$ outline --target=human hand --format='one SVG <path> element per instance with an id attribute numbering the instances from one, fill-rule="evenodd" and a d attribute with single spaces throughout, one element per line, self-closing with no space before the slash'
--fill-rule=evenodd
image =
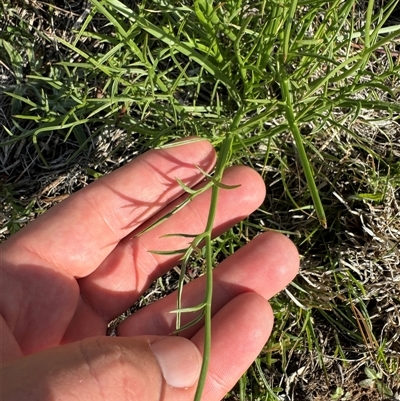
<path id="1" fill-rule="evenodd" d="M 130 307 L 153 281 L 173 267 L 178 261 L 180 255 L 159 255 L 147 251 L 180 249 L 188 246 L 188 238 L 162 236 L 171 233 L 199 233 L 204 231 L 211 193 L 205 192 L 161 224 L 140 236 L 134 235 L 162 216 L 185 197 L 176 177 L 192 188 L 203 179 L 196 165 L 209 172 L 215 163 L 215 153 L 208 141 L 200 141 L 166 149 L 150 151 L 109 175 L 102 178 L 55 206 L 1 245 L 0 251 L 1 273 L 1 368 L 2 386 L 0 398 L 9 401 L 95 400 L 192 401 L 200 369 L 203 344 L 203 328 L 201 322 L 178 336 L 167 337 L 175 328 L 175 316 L 168 312 L 176 308 L 176 294 L 172 294 L 142 309 L 119 325 L 117 337 L 105 337 L 107 323 Z M 214 286 L 211 359 L 203 397 L 204 401 L 219 401 L 234 385 L 262 349 L 271 331 L 273 315 L 267 300 L 286 286 L 298 271 L 298 254 L 292 243 L 284 236 L 274 233 L 266 233 L 259 236 L 220 264 L 214 271 Z M 236 166 L 226 170 L 223 181 L 227 185 L 242 184 L 238 188 L 220 191 L 214 234 L 219 235 L 256 209 L 265 198 L 265 186 L 259 175 L 250 168 Z M 198 304 L 204 296 L 204 276 L 186 285 L 183 294 L 183 307 Z"/>

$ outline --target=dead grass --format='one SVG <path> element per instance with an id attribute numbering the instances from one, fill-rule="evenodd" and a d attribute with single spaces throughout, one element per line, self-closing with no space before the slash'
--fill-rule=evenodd
<path id="1" fill-rule="evenodd" d="M 248 371 L 246 388 L 249 399 L 256 400 L 307 401 L 334 400 L 333 395 L 339 388 L 344 391 L 336 400 L 372 401 L 385 399 L 376 386 L 364 389 L 359 385 L 365 378 L 365 366 L 383 374 L 382 380 L 393 393 L 392 399 L 400 399 L 400 250 L 400 130 L 398 114 L 363 109 L 355 119 L 346 118 L 345 109 L 332 110 L 338 120 L 343 117 L 342 126 L 327 124 L 322 131 L 315 132 L 316 120 L 302 125 L 302 135 L 314 152 L 312 158 L 318 189 L 327 214 L 328 230 L 321 228 L 315 215 L 309 190 L 292 136 L 288 131 L 263 139 L 236 156 L 235 162 L 250 165 L 259 171 L 268 185 L 268 195 L 262 207 L 234 232 L 236 243 L 244 243 L 261 231 L 278 230 L 290 236 L 296 243 L 302 256 L 301 272 L 293 285 L 272 301 L 276 315 L 276 329 L 259 360 L 262 374 L 254 366 Z M 111 123 L 96 136 L 91 136 L 83 147 L 77 138 L 71 136 L 65 141 L 55 133 L 38 140 L 48 167 L 43 164 L 30 137 L 4 146 L 0 150 L 1 241 L 53 205 L 88 184 L 100 175 L 109 173 L 152 146 L 152 137 Z M 0 26 L 4 33 L 5 26 L 19 26 L 30 34 L 37 48 L 34 59 L 44 70 L 67 55 L 57 41 L 46 40 L 55 34 L 67 39 L 72 26 L 81 24 L 79 18 L 86 10 L 86 1 L 59 2 L 53 8 L 43 1 L 17 1 L 13 6 L 17 16 L 4 12 Z M 0 143 L 9 139 L 9 132 L 16 133 L 17 129 L 11 121 L 13 101 L 0 92 L 0 125 Z M 173 272 L 155 284 L 140 302 L 129 313 L 175 289 L 177 277 Z M 376 74 L 384 73 L 390 62 L 399 63 L 398 55 L 380 52 L 367 67 Z M 0 55 L 0 85 L 10 91 L 18 84 L 12 71 Z M 400 92 L 400 78 L 387 77 L 391 88 L 397 97 Z M 276 398 L 268 398 L 265 383 L 276 390 Z M 378 100 L 386 100 L 388 95 L 378 89 L 373 91 Z M 358 98 L 371 99 L 371 93 L 367 89 L 357 94 Z M 235 389 L 226 399 L 239 401 L 239 390 Z M 282 125 L 284 118 L 275 118 L 267 128 Z M 86 39 L 82 46 L 92 48 L 96 44 Z M 201 272 L 197 260 L 193 267 L 194 275 Z M 93 31 L 101 26 L 100 20 L 93 20 Z M 394 43 L 390 51 L 399 52 L 398 44 Z M 37 30 L 48 33 L 47 39 L 38 34 Z M 95 132 L 99 127 L 91 126 L 84 129 Z M 361 7 L 358 11 L 363 19 L 365 9 Z M 24 46 L 23 40 L 17 46 Z"/>

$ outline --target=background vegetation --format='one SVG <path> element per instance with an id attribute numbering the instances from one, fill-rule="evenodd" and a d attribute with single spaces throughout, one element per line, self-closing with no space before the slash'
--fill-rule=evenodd
<path id="1" fill-rule="evenodd" d="M 197 134 L 210 140 L 218 150 L 228 134 L 232 139 L 230 164 L 246 164 L 258 170 L 268 185 L 268 196 L 259 211 L 212 243 L 217 262 L 264 230 L 277 230 L 293 238 L 302 256 L 302 269 L 294 283 L 272 301 L 276 318 L 275 331 L 262 353 L 226 400 L 378 400 L 399 395 L 400 279 L 400 126 L 400 1 L 323 0 L 273 1 L 228 0 L 220 3 L 209 0 L 182 1 L 52 0 L 4 0 L 0 5 L 0 160 L 1 234 L 4 239 L 56 202 L 150 148 L 160 146 L 176 138 Z M 157 283 L 132 310 L 152 300 L 159 291 L 170 292 L 176 287 L 176 271 Z M 191 271 L 201 273 L 201 259 L 193 264 Z"/>

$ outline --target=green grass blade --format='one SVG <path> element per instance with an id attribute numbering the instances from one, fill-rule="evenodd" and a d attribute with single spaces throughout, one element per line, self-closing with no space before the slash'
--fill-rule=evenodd
<path id="1" fill-rule="evenodd" d="M 288 78 L 281 79 L 281 87 L 286 107 L 285 108 L 287 120 L 295 141 L 299 154 L 299 156 L 310 191 L 320 224 L 325 228 L 327 228 L 327 222 L 325 213 L 313 175 L 312 169 L 310 164 L 303 144 L 303 140 L 294 115 L 292 100 L 292 95 L 290 89 L 290 82 Z"/>

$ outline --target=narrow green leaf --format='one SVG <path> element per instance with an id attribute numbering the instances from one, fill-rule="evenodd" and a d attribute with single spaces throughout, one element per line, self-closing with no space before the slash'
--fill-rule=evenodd
<path id="1" fill-rule="evenodd" d="M 12 69 L 14 71 L 17 82 L 21 83 L 22 82 L 24 77 L 23 74 L 23 60 L 21 55 L 17 50 L 16 48 L 12 46 L 9 42 L 3 39 L 2 38 L 1 43 L 3 47 L 6 51 L 10 60 Z"/>
<path id="2" fill-rule="evenodd" d="M 193 238 L 195 238 L 199 235 L 197 234 L 193 234 L 177 233 L 174 233 L 170 234 L 166 234 L 162 236 L 161 237 L 161 238 L 176 237 Z"/>
<path id="3" fill-rule="evenodd" d="M 154 254 L 163 255 L 180 255 L 185 253 L 187 249 L 188 248 L 185 248 L 181 249 L 167 251 L 153 250 L 149 250 L 147 251 Z"/>
<path id="4" fill-rule="evenodd" d="M 292 95 L 290 91 L 290 82 L 288 78 L 281 79 L 282 92 L 286 106 L 285 108 L 286 112 L 286 117 L 295 141 L 299 153 L 299 157 L 303 168 L 313 201 L 320 224 L 325 228 L 327 228 L 327 223 L 325 213 L 313 175 L 312 169 L 310 164 L 303 144 L 303 140 L 294 115 L 292 101 Z"/>
<path id="5" fill-rule="evenodd" d="M 206 304 L 204 302 L 202 303 L 192 307 L 182 308 L 169 311 L 169 313 L 175 313 L 173 314 L 180 313 L 189 313 L 198 311 L 204 308 Z"/>
<path id="6" fill-rule="evenodd" d="M 196 194 L 197 190 L 195 190 L 189 187 L 185 184 L 178 178 L 175 177 L 175 179 L 178 183 L 181 188 L 186 192 L 193 195 L 194 194 Z"/>
<path id="7" fill-rule="evenodd" d="M 204 309 L 201 314 L 197 317 L 188 323 L 180 327 L 173 331 L 173 334 L 176 334 L 182 332 L 187 329 L 193 326 L 199 322 L 204 318 Z"/>

